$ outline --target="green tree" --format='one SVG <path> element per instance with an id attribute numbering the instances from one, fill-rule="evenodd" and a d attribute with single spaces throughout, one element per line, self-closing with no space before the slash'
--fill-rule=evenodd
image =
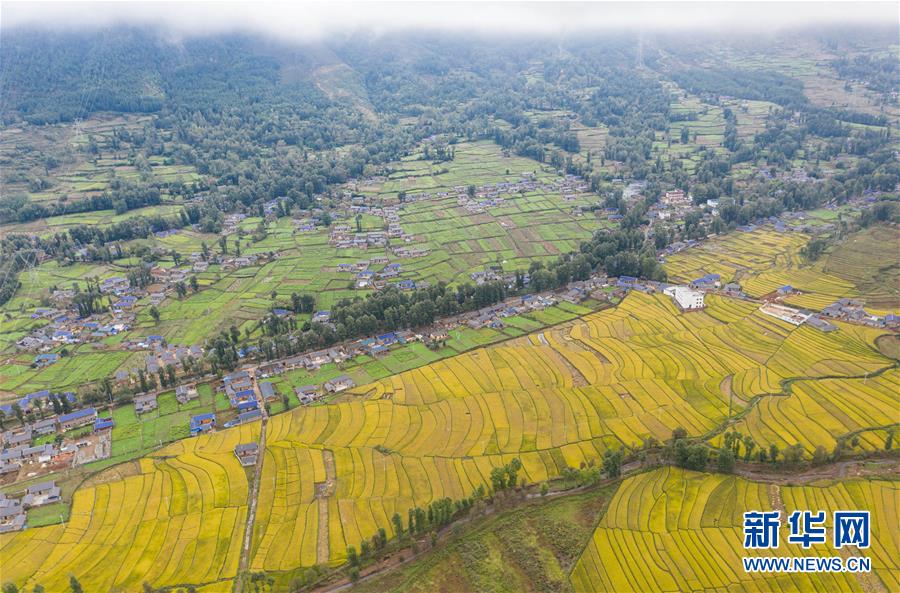
<path id="1" fill-rule="evenodd" d="M 2 590 L 3 593 L 19 593 L 18 587 L 14 583 L 8 582 L 3 585 Z"/>
<path id="2" fill-rule="evenodd" d="M 731 449 L 726 447 L 719 451 L 716 461 L 718 470 L 723 473 L 729 473 L 733 472 L 735 464 L 735 457 L 734 453 Z"/>
<path id="3" fill-rule="evenodd" d="M 13 412 L 20 423 L 24 424 L 24 414 L 22 409 L 19 403 L 15 401 L 12 405 Z"/>
<path id="4" fill-rule="evenodd" d="M 623 458 L 623 454 L 621 449 L 612 450 L 608 449 L 603 453 L 602 468 L 603 473 L 609 478 L 618 478 L 621 474 L 621 469 Z"/>
<path id="5" fill-rule="evenodd" d="M 392 517 L 392 522 L 394 526 L 396 537 L 401 538 L 403 533 L 403 529 L 402 518 L 396 511 Z"/>
<path id="6" fill-rule="evenodd" d="M 815 449 L 812 458 L 815 465 L 820 465 L 826 462 L 828 458 L 828 453 L 825 447 L 819 444 Z"/>
<path id="7" fill-rule="evenodd" d="M 155 323 L 159 323 L 160 319 L 160 314 L 158 310 L 155 305 L 150 307 L 149 312 L 149 313 L 151 317 L 154 321 Z"/>
<path id="8" fill-rule="evenodd" d="M 801 444 L 797 443 L 786 448 L 783 453 L 783 458 L 786 463 L 791 464 L 796 464 L 803 458 L 804 449 Z"/>
<path id="9" fill-rule="evenodd" d="M 71 593 L 84 593 L 83 589 L 80 583 L 76 577 L 73 574 L 70 578 L 70 585 Z"/>

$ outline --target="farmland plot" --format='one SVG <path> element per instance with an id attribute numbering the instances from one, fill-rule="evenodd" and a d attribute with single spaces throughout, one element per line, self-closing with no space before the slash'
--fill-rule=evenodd
<path id="1" fill-rule="evenodd" d="M 619 488 L 571 576 L 572 584 L 577 591 L 657 592 L 680 591 L 862 591 L 873 590 L 867 578 L 875 578 L 887 591 L 896 591 L 900 586 L 896 529 L 900 490 L 896 481 L 855 480 L 782 487 L 754 482 L 732 476 L 703 474 L 672 468 L 665 468 L 626 479 Z M 859 551 L 872 559 L 872 574 L 865 576 L 843 573 L 750 574 L 743 570 L 741 556 L 792 557 L 829 555 L 836 552 L 825 545 L 804 548 L 786 541 L 786 526 L 782 530 L 779 550 L 744 550 L 742 528 L 744 511 L 774 511 L 773 499 L 783 502 L 782 517 L 796 510 L 826 511 L 827 524 L 830 529 L 832 511 L 862 508 L 872 511 L 871 548 Z M 779 498 L 773 498 L 771 489 L 778 489 Z"/>

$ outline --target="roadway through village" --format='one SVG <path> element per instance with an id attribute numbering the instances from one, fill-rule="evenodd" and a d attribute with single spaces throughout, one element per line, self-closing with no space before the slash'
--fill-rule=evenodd
<path id="1" fill-rule="evenodd" d="M 257 460 L 254 469 L 253 480 L 248 491 L 248 509 L 244 535 L 239 564 L 238 576 L 235 589 L 235 593 L 242 593 L 242 588 L 244 584 L 244 576 L 248 571 L 251 559 L 252 541 L 259 495 L 262 471 L 266 448 L 266 430 L 268 419 L 265 399 L 262 395 L 256 375 L 255 367 L 250 373 L 252 378 L 255 395 L 259 403 L 260 409 L 262 415 L 258 440 Z"/>

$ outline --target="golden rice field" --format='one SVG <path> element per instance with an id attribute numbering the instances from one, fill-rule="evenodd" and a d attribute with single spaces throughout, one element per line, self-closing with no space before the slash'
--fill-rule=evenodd
<path id="1" fill-rule="evenodd" d="M 233 577 L 237 571 L 247 510 L 248 486 L 246 475 L 232 452 L 235 444 L 255 439 L 260 425 L 255 424 L 177 442 L 112 473 L 116 479 L 105 481 L 103 475 L 76 491 L 69 521 L 64 524 L 37 528 L 0 536 L 0 556 L 2 560 L 2 579 L 31 587 L 39 582 L 48 592 L 69 591 L 69 576 L 75 574 L 86 592 L 131 592 L 141 590 L 143 581 L 155 584 L 210 583 Z"/>
<path id="2" fill-rule="evenodd" d="M 820 310 L 841 298 L 865 296 L 858 285 L 862 275 L 846 265 L 850 259 L 859 260 L 855 252 L 840 259 L 832 258 L 809 265 L 802 265 L 800 250 L 810 239 L 809 235 L 793 232 L 780 233 L 768 228 L 762 228 L 749 232 L 736 232 L 707 241 L 697 247 L 680 252 L 668 258 L 665 267 L 670 279 L 676 282 L 686 282 L 709 273 L 720 273 L 724 282 L 737 281 L 748 295 L 757 298 L 768 294 L 785 285 L 790 285 L 801 292 L 785 298 L 785 302 L 798 307 Z M 887 302 L 881 293 L 873 304 L 877 310 Z"/>
<path id="3" fill-rule="evenodd" d="M 769 228 L 759 228 L 749 232 L 736 231 L 705 241 L 696 247 L 685 250 L 668 257 L 665 266 L 669 279 L 679 282 L 688 282 L 693 279 L 711 273 L 719 273 L 724 281 L 729 281 L 738 276 L 751 273 L 756 273 L 773 268 L 787 268 L 799 263 L 799 251 L 810 239 L 809 235 L 795 232 L 777 232 Z"/>
<path id="4" fill-rule="evenodd" d="M 559 475 L 565 467 L 597 459 L 608 446 L 639 446 L 647 436 L 665 440 L 679 425 L 695 436 L 712 435 L 730 413 L 742 412 L 756 398 L 790 400 L 781 394 L 783 380 L 796 379 L 791 398 L 802 395 L 807 382 L 812 399 L 822 377 L 854 377 L 883 370 L 893 364 L 872 347 L 878 330 L 841 324 L 839 331 L 826 334 L 760 314 L 753 303 L 711 295 L 704 311 L 680 315 L 667 296 L 632 293 L 617 307 L 499 345 L 475 350 L 353 389 L 340 403 L 298 409 L 269 419 L 260 495 L 250 557 L 251 570 L 284 571 L 345 560 L 347 544 L 356 546 L 382 528 L 393 534 L 391 516 L 397 511 L 405 522 L 407 509 L 445 497 L 460 499 L 488 482 L 491 469 L 518 457 L 523 464 L 521 475 L 531 483 Z M 74 572 L 90 590 L 134 591 L 144 580 L 156 587 L 187 582 L 202 584 L 235 577 L 247 497 L 247 480 L 232 453 L 233 444 L 253 438 L 234 429 L 177 443 L 139 461 L 140 471 L 116 473 L 78 490 L 68 525 L 34 529 L 0 539 L 0 554 L 15 560 L 7 579 L 20 583 L 60 584 Z M 878 382 L 869 379 L 860 396 L 880 407 L 897 400 L 879 390 L 892 389 L 897 375 L 884 373 Z M 774 426 L 795 421 L 790 435 L 804 431 L 804 418 L 782 418 L 788 410 L 766 407 L 759 417 Z M 853 416 L 854 424 L 838 415 L 839 406 L 823 406 L 836 433 L 882 417 Z M 50 562 L 34 555 L 38 548 L 48 553 Z M 753 414 L 744 419 L 752 433 Z"/>
<path id="5" fill-rule="evenodd" d="M 657 592 L 710 591 L 832 592 L 900 590 L 900 547 L 896 533 L 900 503 L 899 482 L 860 479 L 795 486 L 779 486 L 748 481 L 734 476 L 702 474 L 674 468 L 665 468 L 626 479 L 616 492 L 593 537 L 572 572 L 571 581 L 576 591 Z M 828 556 L 839 553 L 829 543 L 814 545 L 805 551 L 801 546 L 788 543 L 785 517 L 794 510 L 825 510 L 830 534 L 832 510 L 870 509 L 871 513 L 871 548 L 850 553 L 872 558 L 872 574 L 835 573 L 752 574 L 744 573 L 741 556 Z M 754 510 L 771 511 L 781 509 L 783 523 L 778 550 L 743 550 L 743 512 Z"/>
<path id="6" fill-rule="evenodd" d="M 808 453 L 812 453 L 818 445 L 830 452 L 836 444 L 836 437 L 858 432 L 860 449 L 871 450 L 883 450 L 885 433 L 871 427 L 888 427 L 900 423 L 900 370 L 895 368 L 877 377 L 852 379 L 827 379 L 793 382 L 790 395 L 765 398 L 733 427 L 743 434 L 752 436 L 757 445 L 767 446 L 773 443 L 781 448 L 800 443 Z"/>
<path id="7" fill-rule="evenodd" d="M 835 275 L 851 282 L 859 288 L 867 303 L 875 309 L 892 311 L 900 308 L 900 249 L 895 248 L 900 242 L 900 230 L 891 226 L 880 225 L 871 227 L 850 236 L 828 254 L 822 263 L 823 272 Z M 878 267 L 873 265 L 873 258 L 877 255 Z"/>
<path id="8" fill-rule="evenodd" d="M 759 313 L 752 303 L 712 296 L 706 312 L 679 315 L 666 297 L 633 293 L 617 308 L 594 314 L 564 326 L 427 365 L 353 390 L 354 399 L 326 407 L 301 409 L 270 420 L 265 475 L 268 486 L 257 522 L 252 569 L 274 571 L 319 562 L 344 560 L 346 545 L 356 545 L 382 527 L 391 532 L 390 516 L 443 497 L 462 498 L 489 480 L 490 469 L 519 456 L 527 481 L 539 481 L 558 475 L 564 467 L 595 459 L 609 446 L 639 446 L 648 435 L 664 440 L 680 425 L 696 436 L 710 433 L 726 419 L 729 406 L 728 383 L 734 392 L 733 410 L 739 413 L 753 397 L 782 392 L 781 380 L 798 377 L 853 376 L 886 368 L 892 363 L 871 347 L 879 331 L 842 324 L 841 331 L 830 334 L 791 325 Z M 318 500 L 312 482 L 325 482 L 325 450 L 333 452 L 335 481 L 333 493 Z M 893 386 L 870 383 L 883 417 L 895 398 L 885 391 Z M 328 534 L 327 558 L 315 534 Z"/>

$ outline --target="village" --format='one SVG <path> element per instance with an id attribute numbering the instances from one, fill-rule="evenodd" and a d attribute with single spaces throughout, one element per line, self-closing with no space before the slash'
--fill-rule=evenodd
<path id="1" fill-rule="evenodd" d="M 117 371 L 112 379 L 115 387 L 133 389 L 144 373 L 161 375 L 160 390 L 145 389 L 130 400 L 138 417 L 156 411 L 165 376 L 179 405 L 187 406 L 198 397 L 198 385 L 208 384 L 228 399 L 229 409 L 192 414 L 186 430 L 191 436 L 261 420 L 270 405 L 283 397 L 268 379 L 299 369 L 313 372 L 328 364 L 342 367 L 361 357 L 380 358 L 415 341 L 437 349 L 456 328 L 503 329 L 504 319 L 552 307 L 559 302 L 616 303 L 630 291 L 665 294 L 682 314 L 705 309 L 705 295 L 712 293 L 753 301 L 736 282 L 723 282 L 719 274 L 706 274 L 682 286 L 626 276 L 612 277 L 596 274 L 553 291 L 510 297 L 497 304 L 435 322 L 432 327 L 387 332 L 280 359 L 252 362 L 259 353 L 255 345 L 241 348 L 238 355 L 244 366 L 220 378 L 215 375 L 191 377 L 192 362 L 201 360 L 206 352 L 201 344 L 170 345 L 161 334 L 123 339 L 117 348 L 130 351 L 147 351 L 141 368 Z M 35 352 L 34 367 L 54 365 L 70 346 L 101 341 L 132 329 L 140 306 L 159 306 L 173 294 L 184 295 L 191 273 L 207 272 L 211 263 L 228 270 L 261 265 L 278 257 L 277 253 L 247 255 L 193 253 L 173 267 L 147 265 L 148 282 L 136 287 L 129 278 L 115 276 L 98 281 L 98 290 L 109 310 L 83 316 L 76 305 L 76 290 L 54 288 L 46 305 L 35 309 L 30 317 L 46 323 L 18 340 L 19 349 Z M 0 406 L 5 420 L 18 419 L 18 427 L 3 431 L 0 458 L 0 484 L 13 484 L 110 457 L 112 416 L 94 407 L 79 407 L 73 393 L 56 394 L 46 390 L 27 394 L 15 403 Z M 452 192 L 405 194 L 399 204 L 388 206 L 367 205 L 365 200 L 347 191 L 348 211 L 329 227 L 329 243 L 339 250 L 381 248 L 400 260 L 428 255 L 428 244 L 415 244 L 416 237 L 405 232 L 400 219 L 404 203 L 456 196 L 457 204 L 473 214 L 501 205 L 506 197 L 522 192 L 558 192 L 567 200 L 589 190 L 588 182 L 569 174 L 546 183 L 526 174 L 517 182 L 454 187 Z M 900 330 L 897 315 L 876 316 L 865 311 L 861 300 L 841 299 L 819 312 L 789 306 L 783 299 L 799 293 L 792 286 L 784 286 L 757 300 L 760 312 L 798 326 L 804 324 L 826 333 L 837 330 L 832 320 Z M 379 291 L 393 286 L 404 292 L 427 288 L 429 283 L 402 277 L 404 266 L 387 255 L 375 255 L 352 263 L 337 263 L 335 271 L 351 275 L 353 289 Z M 708 221 L 717 215 L 721 200 L 710 199 L 697 206 L 689 193 L 677 188 L 666 191 L 646 214 L 661 224 L 674 224 L 696 210 Z M 53 481 L 30 486 L 21 499 L 4 497 L 0 502 L 0 532 L 24 528 L 28 509 L 58 499 Z M 824 233 L 834 229 L 834 224 L 810 224 L 802 212 L 786 213 L 754 221 L 737 229 L 746 233 L 766 225 L 778 232 Z M 319 383 L 294 386 L 292 392 L 301 406 L 322 403 L 356 385 L 346 372 Z M 530 284 L 529 273 L 520 278 L 495 264 L 468 275 L 475 286 L 498 281 L 514 292 L 518 281 L 527 289 Z M 354 233 L 348 218 L 365 214 L 382 218 L 385 230 Z M 656 251 L 658 261 L 701 244 L 704 240 L 684 238 Z M 255 465 L 259 451 L 257 443 L 241 443 L 234 452 L 243 466 Z M 315 232 L 321 229 L 318 217 L 292 219 L 295 233 Z M 236 232 L 245 215 L 238 213 L 226 215 L 223 235 Z M 626 200 L 639 200 L 644 186 L 636 181 L 625 186 Z M 333 326 L 329 310 L 313 311 L 309 322 Z M 611 223 L 623 219 L 614 208 L 601 212 Z M 276 200 L 265 205 L 266 218 L 276 216 Z M 852 201 L 857 206 L 873 201 L 876 197 L 865 194 Z M 294 312 L 274 307 L 272 315 L 290 318 Z"/>

